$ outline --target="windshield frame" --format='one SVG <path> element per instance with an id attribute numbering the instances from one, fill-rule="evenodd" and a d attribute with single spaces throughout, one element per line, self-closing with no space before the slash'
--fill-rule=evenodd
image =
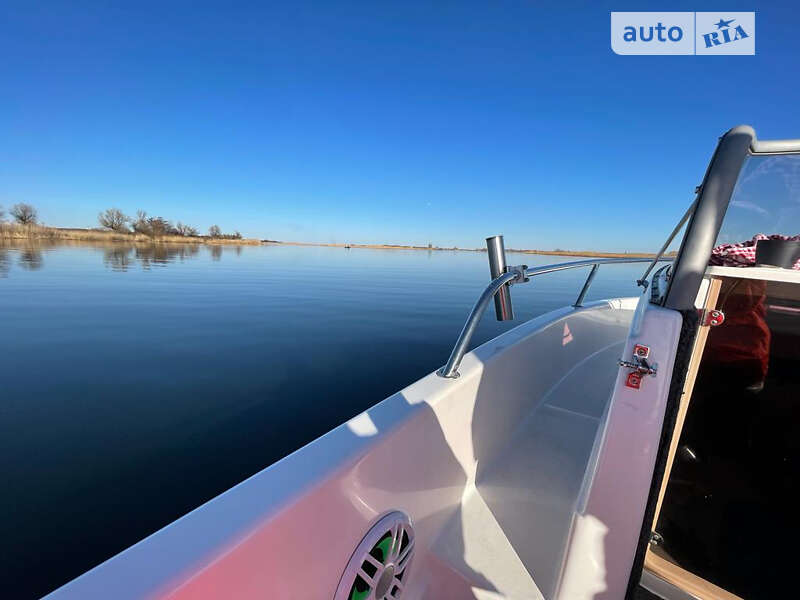
<path id="1" fill-rule="evenodd" d="M 737 126 L 725 133 L 721 138 L 710 161 L 701 185 L 697 187 L 696 208 L 690 219 L 676 260 L 664 303 L 665 307 L 683 311 L 693 308 L 695 299 L 707 267 L 709 258 L 717 238 L 743 166 L 748 157 L 775 154 L 800 154 L 800 139 L 758 141 L 754 129 L 749 126 Z"/>

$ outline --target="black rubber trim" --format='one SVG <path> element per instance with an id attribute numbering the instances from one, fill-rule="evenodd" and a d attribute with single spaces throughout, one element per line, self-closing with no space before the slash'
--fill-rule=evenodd
<path id="1" fill-rule="evenodd" d="M 730 130 L 722 136 L 709 165 L 697 198 L 697 205 L 689 222 L 676 260 L 666 295 L 664 306 L 676 310 L 686 310 L 692 307 L 705 272 L 710 254 L 717 237 L 735 186 L 745 160 L 749 155 L 750 148 L 756 137 L 752 128 L 748 126 L 739 126 Z"/>
<path id="2" fill-rule="evenodd" d="M 625 596 L 626 600 L 636 600 L 636 593 L 640 581 L 646 550 L 650 539 L 651 529 L 661 484 L 665 471 L 670 443 L 674 429 L 681 398 L 700 318 L 696 309 L 681 310 L 682 322 L 670 385 L 654 471 L 637 548 L 632 567 Z"/>

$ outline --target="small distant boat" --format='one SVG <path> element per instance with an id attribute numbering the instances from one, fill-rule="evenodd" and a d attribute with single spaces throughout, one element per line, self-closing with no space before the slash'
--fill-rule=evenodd
<path id="1" fill-rule="evenodd" d="M 759 239 L 732 245 L 728 233 L 762 225 L 771 214 L 784 214 L 766 238 L 789 242 L 798 229 L 797 210 L 781 212 L 776 195 L 788 176 L 800 190 L 800 140 L 758 141 L 752 128 L 740 125 L 722 136 L 693 202 L 655 258 L 588 259 L 534 267 L 507 264 L 501 236 L 487 239 L 491 281 L 480 295 L 445 365 L 52 593 L 52 600 L 104 598 L 377 600 L 422 599 L 718 599 L 795 596 L 769 591 L 793 585 L 786 565 L 795 552 L 780 553 L 785 540 L 796 540 L 790 486 L 798 465 L 796 398 L 800 295 L 800 274 L 792 248 L 779 243 L 759 260 Z M 497 319 L 513 319 L 512 289 L 541 276 L 571 269 L 589 270 L 574 303 L 528 321 L 469 352 L 469 343 L 481 316 L 493 302 Z M 599 267 L 643 262 L 640 297 L 585 301 Z M 650 220 L 645 189 L 639 202 L 618 207 L 621 227 L 660 227 Z M 765 196 L 742 196 L 753 177 L 765 177 Z M 742 568 L 743 557 L 750 566 L 772 561 L 785 581 L 757 568 Z M 677 257 L 663 256 L 685 224 L 685 233 Z M 341 376 L 357 380 L 357 364 Z"/>

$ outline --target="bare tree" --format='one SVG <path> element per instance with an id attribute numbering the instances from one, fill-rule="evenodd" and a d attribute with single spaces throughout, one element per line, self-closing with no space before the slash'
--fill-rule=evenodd
<path id="1" fill-rule="evenodd" d="M 23 203 L 18 203 L 13 206 L 10 213 L 19 224 L 26 225 L 35 224 L 37 220 L 37 211 L 33 206 Z"/>
<path id="2" fill-rule="evenodd" d="M 148 222 L 147 213 L 143 210 L 139 209 L 141 210 L 137 210 L 137 214 L 136 218 L 131 220 L 132 226 L 134 232 L 147 235 L 151 235 L 151 231 Z"/>
<path id="3" fill-rule="evenodd" d="M 162 217 L 151 217 L 146 220 L 149 227 L 150 235 L 154 237 L 176 234 L 176 231 L 170 222 Z"/>
<path id="4" fill-rule="evenodd" d="M 114 208 L 110 208 L 98 215 L 98 221 L 101 226 L 107 229 L 118 232 L 129 232 L 127 224 L 130 220 L 127 216 L 123 214 L 121 210 Z"/>
<path id="5" fill-rule="evenodd" d="M 222 236 L 221 228 L 217 225 L 212 225 L 209 229 L 208 233 L 211 238 L 218 238 Z"/>
<path id="6" fill-rule="evenodd" d="M 0 223 L 4 222 L 5 212 L 0 204 Z"/>
<path id="7" fill-rule="evenodd" d="M 175 227 L 177 234 L 182 236 L 189 237 L 197 237 L 198 233 L 197 229 L 188 225 L 184 224 L 179 221 Z"/>

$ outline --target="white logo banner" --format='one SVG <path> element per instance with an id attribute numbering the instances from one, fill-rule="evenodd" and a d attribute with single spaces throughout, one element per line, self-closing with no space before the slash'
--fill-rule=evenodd
<path id="1" fill-rule="evenodd" d="M 755 12 L 611 12 L 611 48 L 617 55 L 755 55 Z"/>

